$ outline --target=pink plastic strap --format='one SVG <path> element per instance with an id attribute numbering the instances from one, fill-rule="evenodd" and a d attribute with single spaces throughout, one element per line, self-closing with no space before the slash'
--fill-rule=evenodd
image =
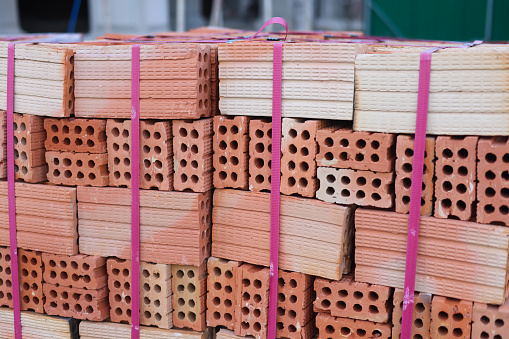
<path id="1" fill-rule="evenodd" d="M 10 247 L 12 282 L 13 308 L 15 339 L 22 339 L 20 305 L 20 295 L 18 265 L 17 238 L 16 214 L 15 193 L 14 149 L 14 115 L 14 76 L 15 54 L 15 43 L 9 43 L 8 47 L 7 74 L 7 165 L 8 195 L 9 221 Z"/>
<path id="2" fill-rule="evenodd" d="M 274 17 L 270 19 L 269 19 L 254 35 L 246 39 L 248 41 L 253 39 L 261 33 L 263 29 L 272 24 L 279 24 L 286 28 L 285 29 L 286 31 L 284 40 L 286 41 L 288 32 L 288 25 L 285 19 L 284 19 L 280 17 Z"/>
<path id="3" fill-rule="evenodd" d="M 280 193 L 280 173 L 281 151 L 281 112 L 282 90 L 282 43 L 275 43 L 273 47 L 273 85 L 272 108 L 272 139 L 271 170 L 271 218 L 270 251 L 270 281 L 269 300 L 268 323 L 268 339 L 276 339 L 277 300 L 278 276 L 279 238 Z"/>
<path id="4" fill-rule="evenodd" d="M 139 209 L 140 207 L 139 196 L 139 141 L 140 87 L 140 45 L 132 45 L 132 63 L 131 86 L 131 183 L 131 289 L 133 292 L 131 294 L 131 339 L 140 339 L 140 301 L 139 297 L 140 283 L 140 219 Z"/>
<path id="5" fill-rule="evenodd" d="M 401 335 L 401 339 L 410 339 L 413 320 L 413 310 L 415 286 L 416 266 L 420 217 L 423 171 L 428 110 L 431 68 L 431 54 L 440 48 L 433 48 L 422 52 L 420 56 L 418 95 L 416 123 L 414 142 L 414 150 L 412 170 L 412 176 L 408 230 L 406 263 Z"/>

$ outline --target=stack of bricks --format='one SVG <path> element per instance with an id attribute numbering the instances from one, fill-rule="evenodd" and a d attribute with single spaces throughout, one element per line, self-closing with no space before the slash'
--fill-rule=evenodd
<path id="1" fill-rule="evenodd" d="M 414 295 L 414 300 L 411 339 L 419 339 L 430 338 L 432 295 L 428 293 L 416 292 Z M 392 322 L 393 326 L 392 331 L 392 339 L 401 339 L 402 314 L 404 299 L 404 294 L 403 289 L 395 289 L 393 299 L 394 309 L 393 307 Z"/>
<path id="2" fill-rule="evenodd" d="M 198 266 L 182 265 L 172 265 L 172 271 L 173 279 L 172 283 L 173 289 L 173 303 L 174 307 L 173 322 L 176 327 L 183 328 L 188 328 L 197 331 L 203 331 L 207 328 L 206 319 L 206 297 L 207 289 L 206 262 Z"/>
<path id="3" fill-rule="evenodd" d="M 47 136 L 46 143 L 46 160 L 49 166 L 48 179 L 53 184 L 74 186 L 75 185 L 107 186 L 109 182 L 108 171 L 108 158 L 106 144 L 106 121 L 98 119 L 77 119 L 69 118 L 65 119 L 47 118 L 44 122 Z"/>
<path id="4" fill-rule="evenodd" d="M 43 283 L 44 303 L 44 310 L 46 314 L 85 320 L 102 321 L 109 317 L 108 287 L 107 284 L 106 258 L 94 256 L 79 255 L 71 256 L 43 253 L 42 258 L 44 265 Z"/>

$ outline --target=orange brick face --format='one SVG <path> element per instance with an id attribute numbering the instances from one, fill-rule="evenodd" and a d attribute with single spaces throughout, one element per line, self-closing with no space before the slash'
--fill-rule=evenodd
<path id="1" fill-rule="evenodd" d="M 413 325 L 411 334 L 413 339 L 430 339 L 431 308 L 432 295 L 428 293 L 416 292 L 414 296 Z M 392 339 L 400 339 L 401 335 L 402 312 L 403 304 L 403 298 L 404 294 L 402 289 L 396 289 L 394 293 L 393 303 L 394 305 L 394 310 L 392 316 L 392 321 L 393 325 L 392 334 Z"/>
<path id="2" fill-rule="evenodd" d="M 319 313 L 316 318 L 316 322 L 318 330 L 318 339 L 339 338 L 360 338 L 364 337 L 369 338 L 382 338 L 386 339 L 391 338 L 391 324 L 379 324 L 367 321 L 350 319 L 348 318 L 336 318 L 323 313 Z"/>
<path id="3" fill-rule="evenodd" d="M 212 179 L 213 171 L 212 156 L 213 150 L 212 146 L 213 122 L 212 118 L 197 120 L 173 120 L 173 139 L 175 156 L 174 159 L 175 168 L 174 181 L 174 189 L 180 191 L 187 189 L 197 192 L 204 192 L 212 188 Z"/>
<path id="4" fill-rule="evenodd" d="M 48 170 L 45 157 L 45 145 L 46 133 L 44 129 L 44 117 L 25 114 L 14 114 L 14 147 L 15 169 L 15 178 L 20 179 L 26 182 L 35 183 L 46 181 L 46 177 Z"/>
<path id="5" fill-rule="evenodd" d="M 509 226 L 509 137 L 500 137 L 488 138 L 484 137 L 479 139 L 478 148 L 477 181 L 478 179 L 477 197 L 478 201 L 477 208 L 477 222 L 489 224 L 497 224 Z"/>
<path id="6" fill-rule="evenodd" d="M 242 116 L 231 117 L 227 116 L 216 116 L 214 119 L 214 175 L 213 180 L 215 188 L 237 188 L 247 190 L 249 173 L 248 170 L 248 164 L 249 152 L 248 154 L 249 140 L 248 128 L 249 126 L 249 118 Z"/>
<path id="7" fill-rule="evenodd" d="M 437 158 L 435 171 L 436 173 L 435 194 L 436 198 L 434 213 L 435 217 L 443 218 L 454 217 L 464 220 L 470 220 L 475 212 L 476 188 L 476 153 L 478 137 L 449 137 L 441 136 L 436 139 L 435 151 Z"/>
<path id="8" fill-rule="evenodd" d="M 206 284 L 207 280 L 205 275 L 206 271 L 205 263 L 200 266 L 176 265 L 172 265 L 172 272 L 173 278 L 172 282 L 173 288 L 173 303 L 174 307 L 173 322 L 176 327 L 183 327 L 192 329 L 196 331 L 201 331 L 205 330 L 207 326 L 206 321 Z"/>
<path id="9" fill-rule="evenodd" d="M 472 338 L 505 339 L 509 336 L 509 297 L 504 304 L 505 305 L 498 306 L 479 303 L 474 303 L 473 308 Z"/>
<path id="10" fill-rule="evenodd" d="M 47 136 L 45 144 L 46 150 L 51 151 L 83 152 L 94 153 L 106 153 L 106 120 L 96 119 L 80 119 L 68 118 L 64 119 L 46 118 L 44 124 Z"/>
<path id="11" fill-rule="evenodd" d="M 108 177 L 108 173 L 107 154 L 103 153 L 101 154 L 79 153 L 50 151 L 46 153 L 46 158 L 49 165 L 49 169 L 48 180 L 52 183 L 56 184 L 69 185 L 94 186 L 107 186 L 109 182 Z"/>
<path id="12" fill-rule="evenodd" d="M 270 191 L 271 173 L 271 155 L 272 133 L 272 124 L 269 119 L 251 119 L 249 123 L 249 133 L 250 137 L 249 146 L 249 189 L 253 191 Z"/>
<path id="13" fill-rule="evenodd" d="M 317 139 L 319 150 L 316 159 L 318 166 L 325 167 L 346 168 L 360 170 L 368 170 L 376 172 L 391 172 L 394 167 L 395 151 L 394 153 L 395 139 L 395 134 L 360 132 L 354 132 L 349 128 L 327 127 L 318 130 Z"/>
<path id="14" fill-rule="evenodd" d="M 237 305 L 236 296 L 236 279 L 238 275 L 239 262 L 217 258 L 209 257 L 207 267 L 208 271 L 207 284 L 207 325 L 212 327 L 219 326 L 224 326 L 231 330 L 235 330 L 235 321 L 236 311 L 235 306 Z"/>
<path id="15" fill-rule="evenodd" d="M 472 317 L 472 302 L 469 301 L 447 298 L 440 296 L 434 296 L 431 309 L 431 326 L 430 335 L 431 339 L 455 337 L 464 338 L 470 338 Z"/>
<path id="16" fill-rule="evenodd" d="M 392 208 L 394 200 L 394 188 L 393 184 L 394 178 L 394 173 L 377 173 L 369 171 L 358 171 L 347 169 L 340 169 L 323 167 L 319 167 L 317 173 L 320 183 L 320 187 L 316 194 L 318 199 L 328 202 L 343 204 L 356 204 L 362 206 L 369 206 L 385 208 Z"/>
<path id="17" fill-rule="evenodd" d="M 398 135 L 396 143 L 396 151 L 397 157 L 396 161 L 395 198 L 395 204 L 396 212 L 403 213 L 408 213 L 410 204 L 410 196 L 412 180 L 412 171 L 413 159 L 414 141 L 413 137 L 406 135 Z M 425 145 L 425 154 L 423 172 L 423 179 L 421 201 L 421 215 L 432 215 L 433 206 L 434 182 L 433 184 L 434 174 L 435 140 L 433 137 L 427 137 Z"/>

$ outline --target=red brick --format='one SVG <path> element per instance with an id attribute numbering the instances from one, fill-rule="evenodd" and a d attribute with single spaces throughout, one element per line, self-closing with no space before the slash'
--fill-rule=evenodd
<path id="1" fill-rule="evenodd" d="M 7 151 L 7 138 L 6 133 L 7 135 L 6 124 L 6 111 L 4 111 L 0 110 L 0 178 L 6 178 L 7 176 L 7 167 L 6 163 Z"/>
<path id="2" fill-rule="evenodd" d="M 95 256 L 89 256 L 81 254 L 72 256 L 43 253 L 42 258 L 45 268 L 43 276 L 45 282 L 56 285 L 96 290 L 106 286 L 107 284 L 106 258 Z"/>
<path id="3" fill-rule="evenodd" d="M 46 181 L 46 177 L 48 170 L 45 157 L 45 145 L 46 134 L 44 127 L 43 117 L 39 116 L 24 114 L 14 114 L 14 146 L 15 168 L 15 178 L 20 179 L 26 182 L 35 183 Z"/>
<path id="4" fill-rule="evenodd" d="M 435 173 L 436 173 L 435 193 L 436 199 L 434 213 L 435 217 L 444 218 L 453 217 L 462 220 L 470 220 L 475 212 L 476 190 L 476 154 L 478 138 L 473 136 L 465 137 L 451 137 L 441 136 L 436 139 L 435 153 L 437 157 Z"/>
<path id="5" fill-rule="evenodd" d="M 212 118 L 197 120 L 173 120 L 174 164 L 175 168 L 174 181 L 174 189 L 178 191 L 189 189 L 195 192 L 204 192 L 212 188 L 212 179 L 213 171 L 212 156 L 213 150 L 212 146 L 213 122 Z"/>
<path id="6" fill-rule="evenodd" d="M 205 330 L 207 326 L 206 319 L 206 294 L 207 290 L 206 285 L 207 281 L 206 272 L 206 262 L 199 266 L 177 265 L 172 265 L 172 269 L 173 303 L 174 307 L 173 322 L 176 327 L 185 328 L 190 328 L 196 331 L 201 331 Z"/>
<path id="7" fill-rule="evenodd" d="M 321 167 L 325 167 L 346 168 L 360 170 L 368 170 L 376 172 L 390 172 L 394 169 L 395 150 L 395 134 L 362 132 L 352 131 L 350 127 L 334 126 L 319 129 L 317 135 L 317 140 L 319 147 L 319 152 L 316 157 L 317 164 Z"/>
<path id="8" fill-rule="evenodd" d="M 227 116 L 215 116 L 214 120 L 214 174 L 213 180 L 215 188 L 237 188 L 247 190 L 249 173 L 248 170 L 248 162 L 249 152 L 248 154 L 249 140 L 248 130 L 249 124 L 249 118 L 242 116 L 231 117 Z"/>
<path id="9" fill-rule="evenodd" d="M 155 326 L 167 329 L 173 327 L 172 314 L 171 266 L 169 265 L 140 262 L 140 325 Z M 114 258 L 109 258 L 107 262 L 110 311 L 110 320 L 113 322 L 126 322 L 131 323 L 131 300 L 132 296 L 131 289 L 131 261 Z"/>
<path id="10" fill-rule="evenodd" d="M 44 125 L 47 136 L 45 144 L 46 150 L 51 151 L 102 153 L 106 153 L 106 120 L 94 119 L 83 119 L 67 118 L 63 119 L 49 118 L 45 118 Z"/>
<path id="11" fill-rule="evenodd" d="M 497 224 L 509 226 L 509 138 L 507 137 L 480 138 L 478 144 L 478 153 L 477 176 L 478 183 L 477 192 L 477 222 L 489 224 Z"/>
<path id="12" fill-rule="evenodd" d="M 320 183 L 320 187 L 316 194 L 317 198 L 324 201 L 342 204 L 356 204 L 362 206 L 369 206 L 385 208 L 392 208 L 394 201 L 394 188 L 393 184 L 394 178 L 394 173 L 377 173 L 369 171 L 359 171 L 348 169 L 340 169 L 323 167 L 319 167 L 317 173 Z"/>
<path id="13" fill-rule="evenodd" d="M 397 156 L 395 168 L 396 166 L 395 192 L 396 200 L 395 207 L 397 213 L 409 213 L 413 158 L 414 150 L 414 140 L 412 136 L 404 135 L 398 135 L 396 143 L 396 152 Z M 435 137 L 427 137 L 425 144 L 425 154 L 423 172 L 423 179 L 421 201 L 421 215 L 432 215 L 433 205 L 434 183 L 433 185 L 434 173 L 435 143 Z"/>
<path id="14" fill-rule="evenodd" d="M 380 324 L 367 321 L 350 319 L 348 318 L 336 318 L 323 313 L 319 313 L 316 318 L 316 323 L 318 330 L 318 339 L 339 338 L 377 338 L 384 339 L 391 338 L 391 328 L 390 324 Z"/>
<path id="15" fill-rule="evenodd" d="M 318 186 L 318 181 L 316 177 L 316 165 L 317 145 L 316 138 L 317 130 L 325 125 L 325 121 L 283 118 L 282 127 L 282 135 L 281 148 L 282 152 L 281 165 L 281 193 L 288 195 L 297 194 L 307 197 L 314 197 Z"/>
<path id="16" fill-rule="evenodd" d="M 432 301 L 431 312 L 431 322 L 430 339 L 455 337 L 469 339 L 471 333 L 472 311 L 473 306 L 471 301 L 453 299 L 440 296 L 434 296 Z"/>
<path id="17" fill-rule="evenodd" d="M 51 183 L 67 185 L 96 186 L 108 186 L 108 168 L 107 153 L 100 154 L 80 153 L 67 152 L 47 151 L 46 156 L 49 167 L 48 179 Z"/>
<path id="18" fill-rule="evenodd" d="M 173 190 L 173 159 L 172 128 L 171 121 L 141 120 L 140 125 L 140 187 L 146 189 L 156 188 L 162 190 Z M 109 182 L 111 186 L 131 187 L 131 120 L 108 119 L 107 124 L 107 134 L 109 177 Z"/>
<path id="19" fill-rule="evenodd" d="M 259 191 L 270 191 L 271 173 L 271 155 L 272 133 L 272 124 L 269 119 L 251 119 L 249 123 L 249 133 L 250 137 L 249 146 L 249 190 L 258 192 Z"/>
<path id="20" fill-rule="evenodd" d="M 501 339 L 505 339 L 509 338 L 509 298 L 507 298 L 503 306 L 497 306 L 479 303 L 474 303 L 473 309 L 472 338 Z"/>
<path id="21" fill-rule="evenodd" d="M 236 280 L 238 275 L 238 271 L 240 263 L 236 261 L 228 261 L 228 260 L 210 257 L 207 266 L 208 270 L 207 285 L 207 325 L 212 327 L 219 326 L 223 326 L 231 330 L 235 330 L 235 325 L 236 313 L 240 310 L 236 309 L 237 302 L 236 298 L 237 294 L 236 287 L 237 289 Z"/>
<path id="22" fill-rule="evenodd" d="M 413 323 L 411 335 L 412 339 L 430 339 L 431 308 L 432 295 L 428 293 L 416 292 L 414 295 Z M 393 322 L 392 335 L 393 339 L 401 339 L 402 310 L 403 306 L 403 298 L 404 294 L 402 289 L 396 289 L 394 293 L 393 303 L 394 309 L 392 316 L 392 324 Z"/>
<path id="23" fill-rule="evenodd" d="M 393 292 L 393 288 L 377 285 L 359 282 L 355 282 L 353 278 L 353 274 L 349 274 L 338 281 L 329 280 L 321 278 L 315 279 L 315 285 L 316 299 L 314 303 L 314 309 L 318 312 L 326 312 L 335 317 L 342 317 L 370 321 L 380 323 L 385 323 L 389 322 L 392 311 L 392 306 L 391 299 Z"/>
<path id="24" fill-rule="evenodd" d="M 104 287 L 98 290 L 87 290 L 78 288 L 63 286 L 59 286 L 46 283 L 43 286 L 44 298 L 45 296 L 44 308 L 45 312 L 50 315 L 56 315 L 64 317 L 72 317 L 78 319 L 96 321 L 103 321 L 109 317 L 108 288 Z"/>
<path id="25" fill-rule="evenodd" d="M 215 116 L 215 115 L 219 114 L 219 106 L 218 108 L 219 100 L 219 90 L 218 85 L 219 81 L 218 76 L 219 72 L 218 53 L 218 45 L 210 44 L 210 60 L 211 64 L 210 71 L 210 89 L 211 111 L 211 116 Z"/>

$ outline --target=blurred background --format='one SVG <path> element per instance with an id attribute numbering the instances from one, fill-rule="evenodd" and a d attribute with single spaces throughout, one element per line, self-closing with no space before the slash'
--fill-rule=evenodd
<path id="1" fill-rule="evenodd" d="M 368 35 L 421 39 L 432 39 L 466 41 L 481 39 L 487 41 L 498 41 L 509 40 L 509 0 L 428 0 L 424 1 L 400 0 L 73 0 L 55 0 L 51 1 L 29 0 L 0 0 L 0 34 L 42 33 L 47 32 L 82 32 L 90 40 L 107 32 L 116 33 L 144 34 L 168 31 L 183 31 L 202 26 L 222 26 L 256 31 L 269 17 L 280 16 L 287 20 L 291 30 L 333 30 L 362 31 Z"/>

